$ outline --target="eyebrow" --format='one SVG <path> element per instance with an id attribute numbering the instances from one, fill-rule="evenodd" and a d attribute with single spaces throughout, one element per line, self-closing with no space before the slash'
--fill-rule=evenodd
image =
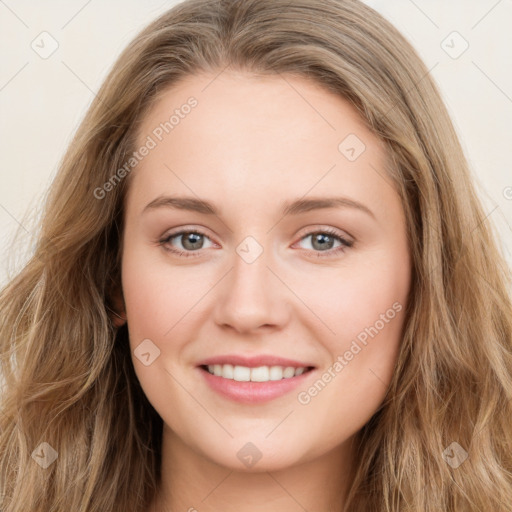
<path id="1" fill-rule="evenodd" d="M 282 215 L 295 215 L 319 209 L 338 208 L 352 208 L 363 212 L 375 219 L 374 213 L 365 205 L 352 199 L 344 197 L 320 197 L 322 198 L 299 199 L 290 202 L 286 202 L 283 206 Z M 208 215 L 212 215 L 219 216 L 219 211 L 217 207 L 209 201 L 192 197 L 164 196 L 159 196 L 144 207 L 143 214 L 147 211 L 164 207 L 169 208 L 186 210 Z"/>

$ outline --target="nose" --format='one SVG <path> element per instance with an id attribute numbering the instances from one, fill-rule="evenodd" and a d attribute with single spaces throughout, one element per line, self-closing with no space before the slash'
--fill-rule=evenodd
<path id="1" fill-rule="evenodd" d="M 291 306 L 286 287 L 273 269 L 269 268 L 270 261 L 265 250 L 255 261 L 249 262 L 235 252 L 233 259 L 233 267 L 224 279 L 216 297 L 217 301 L 215 308 L 215 322 L 222 328 L 230 327 L 239 333 L 246 333 L 265 328 L 271 328 L 280 329 L 287 323 Z"/>

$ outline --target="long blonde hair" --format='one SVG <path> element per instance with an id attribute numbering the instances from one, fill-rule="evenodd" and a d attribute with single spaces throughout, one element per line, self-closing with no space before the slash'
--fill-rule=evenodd
<path id="1" fill-rule="evenodd" d="M 141 32 L 122 53 L 95 98 L 64 157 L 46 203 L 35 253 L 15 278 L 3 289 L 0 298 L 1 372 L 5 380 L 0 413 L 0 463 L 1 507 L 2 512 L 53 511 L 144 511 L 159 485 L 162 420 L 145 397 L 133 370 L 126 327 L 114 328 L 112 317 L 114 291 L 120 288 L 120 240 L 123 228 L 123 204 L 129 180 L 122 179 L 101 198 L 94 192 L 105 185 L 133 152 L 139 122 L 161 92 L 185 76 L 201 71 L 219 73 L 227 67 L 260 74 L 290 74 L 308 78 L 351 102 L 372 131 L 385 142 L 389 158 L 388 174 L 402 197 L 413 263 L 413 277 L 403 337 L 394 375 L 383 404 L 358 435 L 357 455 L 346 512 L 512 511 L 512 307 L 509 292 L 510 272 L 497 248 L 496 235 L 474 191 L 461 147 L 435 84 L 411 45 L 380 15 L 357 0 L 188 0 L 167 11 Z"/>

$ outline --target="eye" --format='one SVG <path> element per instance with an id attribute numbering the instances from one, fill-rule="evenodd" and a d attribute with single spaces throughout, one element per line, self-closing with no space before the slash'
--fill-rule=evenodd
<path id="1" fill-rule="evenodd" d="M 330 228 L 325 228 L 323 229 L 311 232 L 301 238 L 301 241 L 311 237 L 311 242 L 310 244 L 313 250 L 317 250 L 317 257 L 326 257 L 334 255 L 344 251 L 348 248 L 353 246 L 353 241 L 348 241 L 335 230 Z M 338 247 L 333 248 L 333 246 L 337 240 L 339 243 Z"/>
<path id="2" fill-rule="evenodd" d="M 193 257 L 201 255 L 200 249 L 204 249 L 204 239 L 210 240 L 207 235 L 198 230 L 183 230 L 178 232 L 172 233 L 159 240 L 159 245 L 168 251 L 184 257 Z M 311 246 L 317 257 L 326 257 L 334 255 L 344 251 L 348 248 L 353 246 L 353 242 L 347 240 L 339 234 L 336 230 L 329 228 L 325 228 L 308 233 L 302 237 L 301 241 L 311 237 Z M 176 248 L 172 242 L 175 239 L 179 240 L 182 248 Z M 332 247 L 338 241 L 338 246 L 334 248 Z"/>
<path id="3" fill-rule="evenodd" d="M 182 230 L 168 235 L 159 241 L 159 243 L 164 249 L 182 256 L 187 257 L 199 256 L 200 255 L 195 253 L 204 248 L 204 239 L 209 239 L 205 234 L 197 230 Z M 180 243 L 183 249 L 173 247 L 172 242 L 174 239 L 181 240 Z"/>

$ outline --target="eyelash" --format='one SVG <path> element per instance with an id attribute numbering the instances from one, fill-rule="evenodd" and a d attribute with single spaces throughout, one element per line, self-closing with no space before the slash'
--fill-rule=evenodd
<path id="1" fill-rule="evenodd" d="M 299 241 L 316 234 L 326 234 L 339 240 L 342 245 L 337 248 L 326 251 L 312 251 L 317 253 L 317 257 L 321 258 L 324 257 L 331 257 L 343 252 L 348 248 L 353 247 L 353 242 L 347 240 L 342 237 L 333 228 L 326 228 L 324 229 L 312 231 L 304 235 Z M 172 248 L 172 249 L 166 246 L 172 239 L 185 234 L 197 234 L 209 238 L 206 234 L 198 230 L 183 230 L 178 232 L 170 234 L 164 238 L 159 240 L 159 245 L 163 247 L 164 249 L 181 257 L 195 257 L 200 256 L 200 250 L 192 251 L 183 251 L 179 249 Z"/>

